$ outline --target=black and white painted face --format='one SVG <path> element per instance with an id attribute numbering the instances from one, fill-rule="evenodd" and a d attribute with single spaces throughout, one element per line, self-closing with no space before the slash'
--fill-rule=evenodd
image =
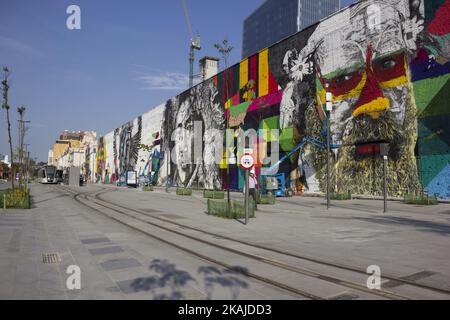
<path id="1" fill-rule="evenodd" d="M 172 139 L 175 143 L 174 152 L 175 159 L 173 159 L 177 166 L 178 175 L 182 183 L 185 183 L 188 178 L 190 171 L 190 165 L 192 161 L 193 128 L 190 117 L 190 109 L 192 102 L 191 95 L 181 102 L 176 116 L 175 129 L 172 133 Z"/>

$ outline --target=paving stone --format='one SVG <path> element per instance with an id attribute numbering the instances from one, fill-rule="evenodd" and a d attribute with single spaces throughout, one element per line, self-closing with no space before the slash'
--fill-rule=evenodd
<path id="1" fill-rule="evenodd" d="M 132 258 L 128 259 L 114 259 L 103 262 L 100 264 L 104 270 L 108 271 L 115 270 L 124 269 L 142 266 L 142 264 L 138 261 L 135 259 Z"/>
<path id="2" fill-rule="evenodd" d="M 133 293 L 137 292 L 133 285 L 135 283 L 136 279 L 129 279 L 131 280 L 127 280 L 116 282 L 117 285 L 122 292 L 126 294 Z"/>
<path id="3" fill-rule="evenodd" d="M 100 243 L 111 242 L 110 239 L 109 239 L 105 237 L 100 237 L 102 238 L 97 238 L 83 239 L 82 238 L 81 243 L 86 244 L 95 244 Z"/>
<path id="4" fill-rule="evenodd" d="M 19 252 L 20 248 L 21 239 L 22 231 L 19 229 L 15 229 L 12 236 L 8 246 L 8 252 Z"/>
<path id="5" fill-rule="evenodd" d="M 89 249 L 89 252 L 93 255 L 99 255 L 115 253 L 123 252 L 123 249 L 119 246 L 110 246 L 112 247 L 99 248 L 93 249 Z"/>

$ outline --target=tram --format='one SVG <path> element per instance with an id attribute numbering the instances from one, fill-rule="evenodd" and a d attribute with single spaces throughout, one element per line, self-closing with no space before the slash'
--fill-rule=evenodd
<path id="1" fill-rule="evenodd" d="M 43 184 L 55 184 L 58 182 L 56 177 L 57 169 L 55 166 L 49 165 L 47 165 L 40 169 L 38 174 L 39 182 Z"/>

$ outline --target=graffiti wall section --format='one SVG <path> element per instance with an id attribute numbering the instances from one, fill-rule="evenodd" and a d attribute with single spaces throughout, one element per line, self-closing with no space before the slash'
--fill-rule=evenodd
<path id="1" fill-rule="evenodd" d="M 253 128 L 257 134 L 252 144 L 255 154 L 269 155 L 278 151 L 281 162 L 274 165 L 259 156 L 255 171 L 263 187 L 266 174 L 275 174 L 283 186 L 298 194 L 324 191 L 326 184 L 326 122 L 325 99 L 327 91 L 332 94 L 332 110 L 330 114 L 332 153 L 332 191 L 376 195 L 382 194 L 382 167 L 381 146 L 388 143 L 388 193 L 393 197 L 424 190 L 443 198 L 450 198 L 450 134 L 448 124 L 450 120 L 450 0 L 367 0 L 361 1 L 225 70 L 212 78 L 186 91 L 99 139 L 97 159 L 97 178 L 104 183 L 123 183 L 126 170 L 135 170 L 143 180 L 155 184 L 170 184 L 189 187 L 242 189 L 244 175 L 235 162 L 242 151 L 238 144 L 240 133 Z M 201 155 L 194 151 L 199 145 L 193 141 L 200 136 Z M 231 144 L 226 143 L 227 129 L 232 129 Z"/>

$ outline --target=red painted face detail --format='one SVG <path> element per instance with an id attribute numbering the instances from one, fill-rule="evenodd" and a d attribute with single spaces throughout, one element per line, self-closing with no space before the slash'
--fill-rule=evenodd
<path id="1" fill-rule="evenodd" d="M 329 89 L 333 96 L 339 96 L 345 94 L 349 91 L 355 88 L 360 82 L 362 78 L 362 70 L 358 70 L 353 72 L 338 76 L 326 81 L 329 85 Z"/>
<path id="2" fill-rule="evenodd" d="M 384 82 L 392 80 L 406 74 L 405 65 L 405 53 L 401 53 L 394 56 L 390 57 L 383 58 L 372 62 L 372 68 L 375 76 L 379 82 Z"/>
<path id="3" fill-rule="evenodd" d="M 404 62 L 405 62 L 405 53 L 401 53 L 394 56 L 387 57 L 373 61 L 369 64 L 370 71 L 369 71 L 376 80 L 376 82 L 381 83 L 386 82 L 405 75 L 406 73 Z M 329 90 L 335 97 L 343 95 L 356 88 L 362 79 L 364 72 L 367 72 L 368 67 L 366 61 L 366 68 L 358 70 L 337 76 L 328 80 L 321 78 L 322 85 L 329 84 Z"/>
<path id="4" fill-rule="evenodd" d="M 372 118 L 377 118 L 380 112 L 389 107 L 384 105 L 386 105 L 386 100 L 378 107 L 372 107 L 370 103 L 380 98 L 384 98 L 383 92 L 376 77 L 376 75 L 372 68 L 372 49 L 370 44 L 367 49 L 366 66 L 366 74 L 367 78 L 363 88 L 357 101 L 352 108 L 352 113 L 355 117 L 362 113 L 368 113 L 374 117 Z M 360 108 L 360 110 L 356 110 Z"/>

